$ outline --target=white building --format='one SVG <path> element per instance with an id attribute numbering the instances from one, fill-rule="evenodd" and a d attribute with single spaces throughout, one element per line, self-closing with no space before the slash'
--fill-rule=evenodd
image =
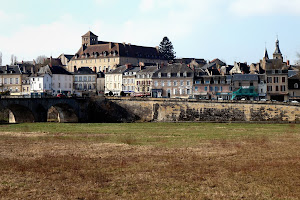
<path id="1" fill-rule="evenodd" d="M 50 66 L 48 65 L 41 68 L 40 69 L 38 73 L 39 74 L 49 74 L 52 78 L 52 86 L 51 84 L 52 94 L 55 96 L 60 93 L 65 93 L 63 94 L 69 95 L 73 94 L 73 75 L 60 66 L 51 66 L 51 63 Z"/>
<path id="2" fill-rule="evenodd" d="M 52 94 L 52 78 L 50 74 L 46 73 L 44 74 L 34 74 L 30 76 L 30 83 L 31 93 L 43 93 Z"/>

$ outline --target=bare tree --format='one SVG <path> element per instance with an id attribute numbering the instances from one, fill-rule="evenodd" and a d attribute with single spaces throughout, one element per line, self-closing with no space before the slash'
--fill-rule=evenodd
<path id="1" fill-rule="evenodd" d="M 17 58 L 13 53 L 11 56 L 11 65 L 15 65 L 17 62 Z"/>
<path id="2" fill-rule="evenodd" d="M 43 64 L 47 58 L 45 55 L 41 55 L 37 57 L 36 60 L 36 64 Z"/>
<path id="3" fill-rule="evenodd" d="M 0 50 L 0 67 L 2 64 L 2 52 Z"/>

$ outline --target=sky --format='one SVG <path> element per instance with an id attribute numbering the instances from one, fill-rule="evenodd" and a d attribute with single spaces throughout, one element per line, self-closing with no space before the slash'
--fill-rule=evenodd
<path id="1" fill-rule="evenodd" d="M 81 36 L 90 30 L 97 35 L 99 40 L 117 42 L 123 42 L 145 46 L 158 46 L 164 36 L 168 37 L 173 45 L 177 58 L 189 57 L 210 60 L 218 58 L 229 64 L 236 62 L 257 63 L 264 55 L 265 46 L 271 57 L 275 49 L 275 41 L 278 36 L 282 53 L 285 59 L 289 59 L 293 65 L 297 60 L 297 52 L 300 52 L 300 0 L 165 0 L 58 0 L 0 0 L 0 50 L 3 55 L 3 64 L 10 64 L 10 58 L 12 54 L 16 56 L 18 61 L 34 60 L 40 55 L 56 57 L 63 53 L 68 54 L 75 54 L 81 46 Z"/>

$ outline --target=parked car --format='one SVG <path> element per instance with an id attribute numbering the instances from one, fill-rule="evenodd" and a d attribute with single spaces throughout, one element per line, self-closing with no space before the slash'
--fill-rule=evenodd
<path id="1" fill-rule="evenodd" d="M 59 93 L 59 95 L 58 93 L 56 97 L 61 98 L 66 98 L 66 95 L 62 93 Z"/>
<path id="2" fill-rule="evenodd" d="M 299 102 L 294 100 L 292 101 L 290 102 L 292 103 L 299 103 Z"/>

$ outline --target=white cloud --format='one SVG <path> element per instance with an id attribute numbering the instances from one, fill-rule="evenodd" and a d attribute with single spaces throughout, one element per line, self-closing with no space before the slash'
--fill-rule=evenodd
<path id="1" fill-rule="evenodd" d="M 234 0 L 229 7 L 229 10 L 240 16 L 255 16 L 260 15 L 258 16 L 278 15 L 300 15 L 300 1 L 298 0 L 291 0 L 287 1 L 277 0 Z"/>
<path id="2" fill-rule="evenodd" d="M 0 10 L 0 24 L 7 24 L 12 23 L 17 21 L 19 22 L 25 19 L 26 16 L 22 15 L 24 14 L 18 13 L 7 13 L 3 11 Z"/>

